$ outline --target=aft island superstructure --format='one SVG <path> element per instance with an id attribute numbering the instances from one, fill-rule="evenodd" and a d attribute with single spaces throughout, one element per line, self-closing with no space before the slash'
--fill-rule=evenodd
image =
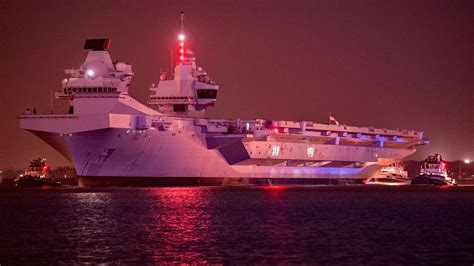
<path id="1" fill-rule="evenodd" d="M 56 98 L 69 101 L 69 113 L 59 114 L 24 114 L 19 116 L 20 127 L 33 133 L 50 145 L 74 164 L 80 184 L 88 186 L 101 185 L 218 185 L 251 184 L 269 185 L 282 184 L 313 184 L 338 182 L 360 183 L 374 174 L 384 166 L 399 161 L 415 152 L 414 146 L 425 144 L 422 132 L 350 126 L 331 123 L 325 124 L 308 121 L 285 121 L 260 119 L 246 120 L 211 119 L 205 118 L 206 110 L 216 104 L 219 88 L 203 68 L 197 66 L 193 52 L 186 47 L 185 36 L 182 31 L 178 38 L 179 59 L 172 73 L 161 73 L 158 85 L 151 87 L 152 94 L 146 106 L 127 93 L 133 76 L 132 65 L 120 62 L 113 62 L 108 52 L 110 40 L 106 39 L 87 40 L 84 48 L 89 51 L 85 60 L 79 68 L 65 70 L 69 77 L 63 80 L 61 90 L 56 93 Z"/>

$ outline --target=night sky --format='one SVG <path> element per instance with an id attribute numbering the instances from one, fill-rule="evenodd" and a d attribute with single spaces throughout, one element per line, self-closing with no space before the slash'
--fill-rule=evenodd
<path id="1" fill-rule="evenodd" d="M 352 125 L 423 130 L 432 143 L 420 148 L 413 159 L 422 159 L 431 153 L 439 152 L 448 160 L 474 158 L 474 1 L 399 0 L 387 1 L 378 0 L 270 1 L 168 1 L 44 0 L 38 1 L 0 0 L 0 129 L 0 169 L 25 166 L 34 155 L 46 157 L 52 166 L 67 165 L 67 160 L 32 134 L 19 129 L 16 117 L 28 107 L 35 107 L 40 112 L 49 112 L 49 91 L 60 89 L 65 68 L 79 67 L 88 52 L 82 49 L 85 38 L 112 38 L 110 53 L 113 59 L 131 63 L 135 74 L 130 93 L 145 103 L 149 86 L 158 82 L 160 71 L 169 67 L 169 51 L 177 45 L 176 38 L 179 29 L 179 11 L 185 11 L 185 29 L 190 47 L 194 50 L 198 65 L 203 66 L 220 86 L 217 106 L 209 112 L 209 117 L 230 118 L 262 118 L 288 120 L 310 120 L 326 123 L 330 111 L 341 123 Z M 66 112 L 66 102 L 55 101 L 54 112 Z"/>

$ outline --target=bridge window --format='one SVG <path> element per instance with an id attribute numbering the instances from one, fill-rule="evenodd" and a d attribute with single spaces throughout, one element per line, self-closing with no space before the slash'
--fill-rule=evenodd
<path id="1" fill-rule="evenodd" d="M 90 87 L 86 88 L 82 87 L 83 88 L 64 88 L 64 93 L 66 93 L 70 94 L 73 92 L 78 92 L 83 93 L 87 92 L 90 93 L 105 92 L 103 93 L 110 92 L 116 92 L 117 90 L 117 88 L 107 87 Z"/>
<path id="2" fill-rule="evenodd" d="M 186 105 L 182 104 L 176 104 L 174 105 L 173 106 L 173 111 L 176 112 L 185 112 L 187 108 L 186 109 Z"/>
<path id="3" fill-rule="evenodd" d="M 216 99 L 217 94 L 217 90 L 209 89 L 199 89 L 201 90 L 197 90 L 197 94 L 198 98 L 203 99 Z"/>

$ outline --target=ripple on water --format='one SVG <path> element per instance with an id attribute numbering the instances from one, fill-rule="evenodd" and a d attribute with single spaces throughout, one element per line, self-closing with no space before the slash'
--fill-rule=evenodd
<path id="1" fill-rule="evenodd" d="M 209 187 L 187 188 L 62 188 L 46 190 L 32 189 L 0 189 L 0 238 L 2 242 L 0 252 L 0 263 L 107 263 L 179 262 L 192 263 L 387 263 L 425 263 L 460 264 L 474 262 L 473 242 L 474 188 L 401 187 L 397 188 L 350 186 L 344 187 Z"/>

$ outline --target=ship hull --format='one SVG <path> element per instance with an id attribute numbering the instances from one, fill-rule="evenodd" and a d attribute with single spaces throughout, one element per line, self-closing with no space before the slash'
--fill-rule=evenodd
<path id="1" fill-rule="evenodd" d="M 229 164 L 229 159 L 222 155 L 222 150 L 210 148 L 206 140 L 207 135 L 196 131 L 160 132 L 152 129 L 145 132 L 111 128 L 68 134 L 62 134 L 39 131 L 30 131 L 60 152 L 74 164 L 81 186 L 204 186 L 239 185 L 308 185 L 331 184 L 349 184 L 360 183 L 377 172 L 383 165 L 373 164 L 360 168 L 336 167 L 290 166 L 279 164 L 269 165 L 268 160 L 258 161 L 258 165 L 250 159 L 241 163 Z M 232 151 L 234 145 L 228 145 L 231 154 L 239 154 L 239 147 Z M 232 143 L 242 143 L 238 138 Z"/>
<path id="2" fill-rule="evenodd" d="M 414 185 L 426 185 L 445 186 L 449 186 L 456 185 L 455 181 L 452 180 L 440 175 L 419 175 L 412 180 L 411 184 Z"/>
<path id="3" fill-rule="evenodd" d="M 341 179 L 319 178 L 226 178 L 194 177 L 143 177 L 103 176 L 79 176 L 78 178 L 80 186 L 88 186 L 92 187 L 107 186 L 123 186 L 146 187 L 161 187 L 214 186 L 244 186 L 248 185 L 269 186 L 295 186 L 318 185 L 340 185 L 363 184 L 361 179 Z"/>
<path id="4" fill-rule="evenodd" d="M 375 174 L 384 166 L 403 159 L 416 151 L 410 147 L 420 141 L 410 142 L 401 142 L 394 137 L 384 142 L 379 140 L 380 134 L 368 139 L 358 133 L 346 134 L 324 130 L 325 124 L 321 132 L 310 131 L 306 134 L 285 132 L 281 134 L 268 130 L 255 130 L 252 134 L 230 133 L 220 123 L 225 120 L 210 123 L 210 120 L 173 117 L 159 120 L 142 127 L 133 123 L 139 118 L 132 115 L 123 115 L 111 114 L 107 116 L 44 115 L 20 117 L 20 126 L 39 137 L 72 162 L 79 177 L 79 184 L 83 186 L 180 186 L 217 185 L 307 185 L 330 184 L 350 184 L 359 183 Z M 160 124 L 162 120 L 169 124 L 164 125 Z M 330 128 L 335 131 L 342 128 Z"/>

